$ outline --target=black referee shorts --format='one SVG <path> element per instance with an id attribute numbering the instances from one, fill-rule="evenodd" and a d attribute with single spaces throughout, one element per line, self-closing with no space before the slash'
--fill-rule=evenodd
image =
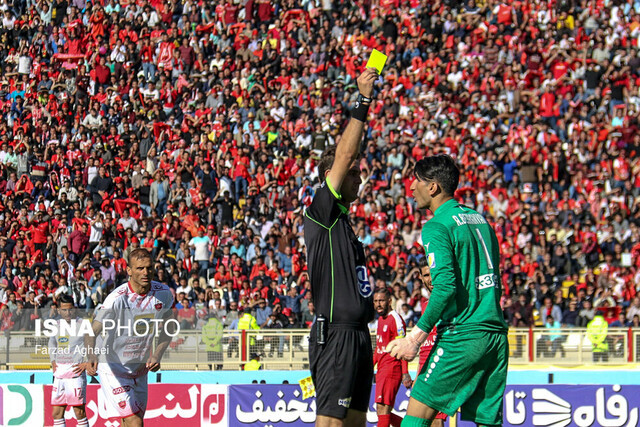
<path id="1" fill-rule="evenodd" d="M 310 337 L 309 356 L 311 373 L 316 392 L 317 415 L 327 416 L 342 419 L 346 418 L 348 409 L 367 412 L 369 403 L 373 377 L 373 358 L 370 334 L 366 327 L 356 327 L 352 325 L 330 324 L 325 345 L 316 344 L 316 329 L 312 328 Z"/>

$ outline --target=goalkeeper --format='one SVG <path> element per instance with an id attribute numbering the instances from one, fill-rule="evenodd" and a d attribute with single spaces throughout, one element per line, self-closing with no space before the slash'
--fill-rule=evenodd
<path id="1" fill-rule="evenodd" d="M 479 425 L 497 426 L 502 424 L 503 395 L 506 383 L 508 356 L 507 328 L 499 302 L 502 292 L 499 265 L 500 260 L 499 247 L 494 231 L 482 215 L 456 202 L 453 196 L 458 185 L 459 171 L 452 158 L 443 154 L 419 160 L 414 172 L 416 178 L 411 187 L 418 208 L 431 210 L 435 216 L 423 226 L 422 237 L 426 255 L 432 276 L 433 290 L 428 306 L 417 325 L 406 338 L 393 340 L 386 349 L 393 357 L 410 361 L 415 358 L 422 343 L 437 323 L 438 338 L 428 359 L 415 381 L 406 415 L 401 426 L 430 426 L 437 413 L 442 412 L 452 416 L 460 407 L 462 419 L 472 421 Z"/>

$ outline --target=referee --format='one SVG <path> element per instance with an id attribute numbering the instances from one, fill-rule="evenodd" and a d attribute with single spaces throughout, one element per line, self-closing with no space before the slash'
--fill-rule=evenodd
<path id="1" fill-rule="evenodd" d="M 309 351 L 311 373 L 316 391 L 317 418 L 315 426 L 365 426 L 373 376 L 372 347 L 367 324 L 374 316 L 373 299 L 373 288 L 368 278 L 364 250 L 354 233 L 348 219 L 348 207 L 356 199 L 361 181 L 358 160 L 363 132 L 373 90 L 373 85 L 378 76 L 376 69 L 366 69 L 357 80 L 359 95 L 351 114 L 351 118 L 336 147 L 329 147 L 323 154 L 318 166 L 319 176 L 322 183 L 305 213 L 304 230 L 313 300 L 318 315 L 311 332 Z"/>

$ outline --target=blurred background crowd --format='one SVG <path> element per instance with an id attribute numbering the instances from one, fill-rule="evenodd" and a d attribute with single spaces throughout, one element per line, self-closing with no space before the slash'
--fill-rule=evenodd
<path id="1" fill-rule="evenodd" d="M 514 327 L 542 326 L 550 316 L 565 327 L 584 326 L 600 311 L 612 326 L 639 326 L 639 286 L 640 104 L 640 1 L 600 0 L 518 1 L 362 0 L 358 1 L 176 0 L 167 1 L 1 0 L 0 49 L 0 329 L 27 330 L 36 317 L 53 317 L 59 294 L 71 294 L 78 309 L 93 310 L 113 288 L 126 280 L 127 253 L 140 246 L 153 252 L 158 280 L 175 290 L 178 315 L 184 328 L 199 328 L 212 316 L 228 327 L 237 327 L 243 312 L 250 313 L 259 328 L 309 327 L 315 316 L 306 268 L 301 213 L 319 184 L 315 165 L 325 147 L 338 143 L 358 91 L 355 82 L 373 47 L 388 55 L 363 144 L 360 198 L 349 211 L 357 235 L 366 247 L 371 281 L 393 289 L 393 305 L 411 327 L 428 301 L 417 266 L 424 255 L 419 231 L 430 215 L 416 210 L 409 190 L 415 159 L 443 152 L 454 156 L 463 172 L 457 198 L 481 212 L 494 226 L 501 244 L 504 318 Z"/>

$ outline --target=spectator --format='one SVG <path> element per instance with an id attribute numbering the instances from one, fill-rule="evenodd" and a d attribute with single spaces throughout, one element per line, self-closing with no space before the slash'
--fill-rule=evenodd
<path id="1" fill-rule="evenodd" d="M 397 313 L 402 317 L 405 322 L 407 326 L 416 324 L 415 323 L 414 318 L 414 312 L 413 312 L 408 303 L 407 305 L 406 303 L 402 305 L 400 312 Z"/>
<path id="2" fill-rule="evenodd" d="M 292 311 L 288 311 L 286 315 L 288 320 L 285 326 L 286 329 L 301 329 L 301 323 L 297 319 L 295 315 Z M 292 352 L 297 351 L 301 352 L 304 351 L 300 343 L 303 338 L 299 335 L 292 335 L 294 336 L 287 337 L 289 342 L 290 347 Z"/>
<path id="3" fill-rule="evenodd" d="M 18 300 L 16 310 L 12 313 L 11 320 L 13 322 L 13 326 L 11 328 L 12 331 L 26 331 L 31 330 L 30 325 L 31 321 L 30 317 L 32 313 L 24 309 L 24 304 L 22 300 Z"/>
<path id="4" fill-rule="evenodd" d="M 225 326 L 229 326 L 233 321 L 239 319 L 240 313 L 238 309 L 238 303 L 235 301 L 230 301 L 228 305 L 226 318 L 224 322 Z"/>
<path id="5" fill-rule="evenodd" d="M 563 322 L 563 326 L 568 327 L 573 327 L 577 326 L 579 313 L 577 306 L 577 298 L 572 298 L 569 302 L 567 310 L 566 308 L 562 315 Z"/>
<path id="6" fill-rule="evenodd" d="M 88 223 L 83 223 L 80 228 L 73 231 L 69 236 L 69 246 L 72 253 L 79 259 L 83 258 L 84 253 L 89 249 Z"/>
<path id="7" fill-rule="evenodd" d="M 309 328 L 312 326 L 315 321 L 316 318 L 315 307 L 312 301 L 309 301 L 308 306 L 308 310 L 304 311 L 302 317 L 301 321 L 303 326 Z"/>
<path id="8" fill-rule="evenodd" d="M 534 325 L 533 308 L 527 300 L 527 296 L 523 293 L 518 296 L 518 300 L 512 306 L 511 325 L 517 327 L 529 327 Z"/>
<path id="9" fill-rule="evenodd" d="M 90 292 L 90 296 L 87 308 L 90 309 L 95 307 L 102 303 L 107 293 L 107 282 L 102 276 L 102 271 L 99 269 L 94 271 L 92 276 L 88 283 L 88 288 Z"/>
<path id="10" fill-rule="evenodd" d="M 122 216 L 118 221 L 118 225 L 121 225 L 124 230 L 130 229 L 134 232 L 132 233 L 137 233 L 139 228 L 138 224 L 136 219 L 130 216 L 130 213 L 128 209 L 124 209 Z"/>
<path id="11" fill-rule="evenodd" d="M 278 357 L 282 357 L 283 355 L 284 338 L 281 334 L 280 336 L 269 335 L 264 345 L 269 344 L 269 348 L 270 348 L 268 356 L 273 357 L 274 350 L 277 345 L 277 353 Z M 267 322 L 266 329 L 270 330 L 274 330 L 283 329 L 285 326 L 280 310 L 281 310 L 279 305 L 276 305 L 278 312 L 273 312 L 271 313 Z M 288 321 L 285 323 L 288 324 Z"/>
<path id="12" fill-rule="evenodd" d="M 627 323 L 624 312 L 620 312 L 616 320 L 615 320 L 608 326 L 613 327 L 624 327 L 629 326 L 629 323 Z"/>
<path id="13" fill-rule="evenodd" d="M 222 302 L 220 298 L 209 299 L 209 316 L 215 316 L 219 321 L 225 322 L 227 314 L 227 310 L 222 307 Z M 209 288 L 208 294 L 210 290 Z M 209 297 L 209 295 L 206 296 Z"/>
<path id="14" fill-rule="evenodd" d="M 585 300 L 583 304 L 582 310 L 580 310 L 578 318 L 577 326 L 582 327 L 586 327 L 594 318 L 596 314 L 596 310 L 593 308 L 590 300 Z"/>
<path id="15" fill-rule="evenodd" d="M 113 180 L 106 175 L 106 168 L 101 166 L 98 170 L 98 174 L 90 183 L 91 193 L 93 201 L 96 206 L 102 206 L 103 201 L 108 198 L 108 196 L 113 190 Z M 92 111 L 92 114 L 95 114 L 95 111 Z"/>
<path id="16" fill-rule="evenodd" d="M 198 273 L 202 276 L 206 276 L 208 272 L 209 268 L 209 263 L 211 255 L 209 248 L 211 242 L 208 236 L 205 236 L 205 232 L 204 227 L 198 227 L 198 236 L 192 238 L 189 242 L 189 246 L 193 248 L 194 252 L 194 259 L 198 264 Z"/>
<path id="17" fill-rule="evenodd" d="M 154 174 L 154 180 L 150 187 L 149 198 L 151 208 L 155 210 L 158 215 L 162 216 L 165 214 L 167 206 L 167 202 L 169 195 L 169 183 L 167 178 L 162 169 L 157 169 Z"/>
<path id="18" fill-rule="evenodd" d="M 197 320 L 196 315 L 196 310 L 193 304 L 192 304 L 187 300 L 183 296 L 181 306 L 178 310 L 177 319 L 180 323 L 181 330 L 187 330 L 194 329 Z M 184 292 L 180 294 L 184 296 Z M 177 309 L 178 304 L 176 304 Z"/>
<path id="19" fill-rule="evenodd" d="M 540 310 L 540 316 L 542 321 L 546 326 L 547 322 L 546 320 L 547 316 L 553 316 L 554 321 L 561 322 L 562 320 L 562 313 L 560 307 L 552 303 L 552 299 L 549 297 L 545 297 L 543 305 Z"/>
<path id="20" fill-rule="evenodd" d="M 187 308 L 191 307 L 191 302 L 186 298 L 186 294 L 184 292 L 180 292 L 176 294 L 176 299 L 175 306 L 174 304 L 175 309 L 179 311 L 186 307 Z"/>
<path id="21" fill-rule="evenodd" d="M 263 297 L 258 300 L 258 305 L 255 311 L 255 315 L 256 321 L 260 328 L 264 328 L 268 325 L 269 317 L 272 313 L 272 309 L 266 305 L 266 301 Z"/>
<path id="22" fill-rule="evenodd" d="M 282 295 L 279 297 L 284 303 L 284 307 L 290 309 L 297 319 L 301 316 L 301 301 L 305 296 L 307 292 L 307 289 L 303 289 L 301 293 L 299 294 L 296 286 L 292 286 L 287 293 L 287 295 Z"/>
<path id="23" fill-rule="evenodd" d="M 546 319 L 545 327 L 548 331 L 538 340 L 537 349 L 538 357 L 544 354 L 544 357 L 551 358 L 555 357 L 559 349 L 562 357 L 565 357 L 565 351 L 562 345 L 564 338 L 561 334 L 561 326 L 560 322 L 554 319 L 552 315 L 548 315 Z"/>
<path id="24" fill-rule="evenodd" d="M 631 322 L 636 315 L 640 315 L 640 297 L 636 296 L 637 297 L 633 298 L 633 302 L 629 307 L 626 314 L 626 320 L 627 322 Z"/>

